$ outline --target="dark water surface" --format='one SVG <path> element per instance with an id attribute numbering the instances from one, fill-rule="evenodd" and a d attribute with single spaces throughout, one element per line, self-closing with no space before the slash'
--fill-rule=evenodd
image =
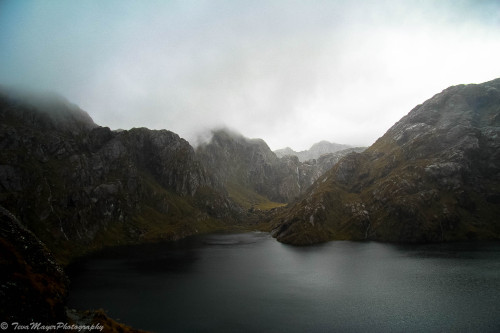
<path id="1" fill-rule="evenodd" d="M 421 245 L 404 246 L 371 242 L 364 243 L 339 241 L 308 247 L 292 247 L 277 242 L 265 233 L 243 233 L 239 234 L 215 234 L 194 237 L 177 243 L 131 246 L 102 252 L 73 266 L 70 271 L 72 283 L 70 293 L 69 306 L 80 309 L 104 308 L 110 316 L 134 327 L 159 332 L 500 332 L 500 243 Z"/>

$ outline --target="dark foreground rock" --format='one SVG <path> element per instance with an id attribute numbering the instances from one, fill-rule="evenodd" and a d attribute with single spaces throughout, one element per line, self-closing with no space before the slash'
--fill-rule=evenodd
<path id="1" fill-rule="evenodd" d="M 65 305 L 67 294 L 68 280 L 62 269 L 56 262 L 54 258 L 44 244 L 40 242 L 36 236 L 28 230 L 9 212 L 5 208 L 0 206 L 0 284 L 0 318 L 7 323 L 17 322 L 27 324 L 31 322 L 52 323 L 66 320 Z"/>
<path id="2" fill-rule="evenodd" d="M 66 305 L 69 281 L 63 270 L 47 247 L 10 212 L 0 205 L 0 316 L 4 331 L 28 330 L 55 331 L 68 332 L 80 331 L 90 332 L 94 331 L 111 332 L 143 332 L 119 323 L 108 317 L 103 310 L 85 311 L 67 310 Z"/>

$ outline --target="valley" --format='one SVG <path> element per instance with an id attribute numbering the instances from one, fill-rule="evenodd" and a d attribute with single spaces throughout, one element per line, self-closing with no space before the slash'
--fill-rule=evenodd
<path id="1" fill-rule="evenodd" d="M 368 148 L 320 142 L 307 151 L 297 152 L 287 148 L 273 153 L 264 140 L 247 138 L 229 129 L 214 129 L 209 140 L 195 147 L 172 131 L 141 128 L 114 131 L 96 124 L 85 111 L 59 96 L 25 95 L 2 88 L 0 92 L 0 215 L 2 219 L 1 241 L 4 302 L 16 304 L 12 307 L 2 306 L 4 318 L 14 318 L 19 312 L 27 317 L 35 315 L 42 321 L 92 317 L 112 325 L 121 325 L 98 313 L 74 315 L 65 308 L 68 288 L 64 267 L 78 259 L 101 250 L 127 245 L 177 241 L 193 235 L 225 231 L 267 231 L 280 242 L 295 245 L 308 245 L 335 240 L 373 241 L 397 243 L 435 243 L 465 241 L 490 241 L 500 239 L 500 224 L 497 217 L 500 213 L 500 78 L 486 83 L 453 86 L 417 106 Z M 36 303 L 23 302 L 20 293 L 27 299 L 37 299 Z"/>

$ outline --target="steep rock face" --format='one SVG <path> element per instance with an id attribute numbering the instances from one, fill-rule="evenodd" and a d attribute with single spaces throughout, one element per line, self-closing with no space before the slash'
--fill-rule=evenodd
<path id="1" fill-rule="evenodd" d="M 316 159 L 306 161 L 304 164 L 312 164 L 316 166 L 318 177 L 314 178 L 313 181 L 317 179 L 322 175 L 329 170 L 343 158 L 349 154 L 354 152 L 359 153 L 363 152 L 367 148 L 361 147 L 354 148 L 349 148 L 337 151 L 333 153 L 326 153 L 322 155 Z"/>
<path id="2" fill-rule="evenodd" d="M 0 206 L 0 293 L 0 318 L 8 323 L 17 322 L 24 324 L 32 322 L 39 322 L 45 324 L 52 324 L 66 320 L 65 304 L 67 295 L 68 280 L 62 269 L 57 263 L 45 246 L 10 213 L 4 207 Z"/>
<path id="3" fill-rule="evenodd" d="M 41 106 L 33 105 L 3 92 L 0 99 L 0 203 L 15 214 L 62 259 L 94 247 L 156 238 L 174 239 L 205 230 L 219 217 L 229 221 L 238 213 L 221 188 L 206 172 L 196 159 L 194 151 L 187 141 L 168 131 L 153 131 L 143 128 L 117 132 L 95 125 L 85 112 L 58 100 L 44 101 Z"/>
<path id="4" fill-rule="evenodd" d="M 444 241 L 467 239 L 491 239 L 500 237 L 500 224 L 498 218 L 500 205 L 500 78 L 480 85 L 461 85 L 448 88 L 414 109 L 391 128 L 373 145 L 364 152 L 351 154 L 344 158 L 317 181 L 297 203 L 276 217 L 274 234 L 280 241 L 298 244 L 305 244 L 334 239 L 367 239 L 387 241 L 415 242 Z"/>
<path id="5" fill-rule="evenodd" d="M 233 197 L 249 196 L 250 192 L 280 203 L 290 202 L 305 192 L 308 187 L 327 170 L 331 168 L 341 157 L 349 152 L 345 151 L 330 154 L 326 154 L 317 159 L 301 162 L 297 156 L 286 155 L 279 159 L 262 139 L 248 139 L 239 134 L 224 129 L 214 131 L 210 142 L 200 145 L 196 152 L 198 157 L 209 172 L 214 175 L 218 182 L 227 188 Z"/>
<path id="6" fill-rule="evenodd" d="M 314 144 L 307 150 L 297 152 L 292 149 L 288 147 L 274 151 L 277 156 L 281 158 L 287 155 L 297 156 L 301 162 L 303 162 L 314 159 L 318 159 L 321 155 L 334 153 L 354 147 L 348 145 L 333 143 L 326 141 L 321 141 Z"/>
<path id="7" fill-rule="evenodd" d="M 349 148 L 333 153 L 322 154 L 319 158 L 301 162 L 297 156 L 290 155 L 286 155 L 280 158 L 281 168 L 285 170 L 287 175 L 280 181 L 280 188 L 283 193 L 292 193 L 294 194 L 288 197 L 288 202 L 297 198 L 299 195 L 304 194 L 313 183 L 326 172 L 339 162 L 341 158 L 353 152 L 360 152 L 364 151 L 364 148 Z"/>
<path id="8" fill-rule="evenodd" d="M 200 145 L 197 149 L 197 155 L 207 170 L 213 174 L 217 181 L 223 184 L 231 191 L 236 192 L 242 192 L 248 189 L 273 201 L 281 202 L 285 202 L 299 193 L 295 187 L 289 188 L 280 188 L 283 178 L 287 177 L 290 170 L 286 167 L 286 163 L 281 162 L 262 139 L 248 139 L 237 133 L 234 133 L 227 130 L 215 130 L 209 143 Z"/>

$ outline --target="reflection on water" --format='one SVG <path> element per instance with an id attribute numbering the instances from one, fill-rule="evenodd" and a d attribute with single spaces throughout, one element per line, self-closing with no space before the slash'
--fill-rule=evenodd
<path id="1" fill-rule="evenodd" d="M 209 331 L 220 332 L 321 332 L 339 331 L 400 332 L 404 331 L 437 332 L 500 332 L 500 244 L 443 244 L 403 246 L 370 242 L 363 243 L 339 241 L 308 247 L 293 247 L 278 243 L 266 233 L 244 233 L 240 234 L 219 234 L 194 237 L 175 243 L 125 247 L 101 253 L 77 264 L 72 270 L 72 283 L 69 304 L 77 308 L 105 308 L 111 316 L 135 327 L 160 332 L 170 331 L 175 332 Z"/>

